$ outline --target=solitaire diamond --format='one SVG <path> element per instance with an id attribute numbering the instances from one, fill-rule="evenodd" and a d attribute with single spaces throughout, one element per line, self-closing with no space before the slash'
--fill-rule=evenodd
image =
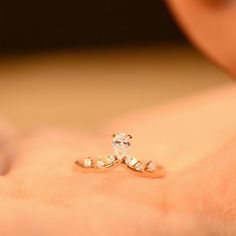
<path id="1" fill-rule="evenodd" d="M 129 135 L 125 133 L 119 133 L 114 135 L 113 134 L 113 139 L 112 143 L 114 150 L 115 153 L 119 159 L 122 159 L 125 155 L 126 154 L 128 149 L 130 145 L 130 139 L 132 138 L 131 135 Z"/>

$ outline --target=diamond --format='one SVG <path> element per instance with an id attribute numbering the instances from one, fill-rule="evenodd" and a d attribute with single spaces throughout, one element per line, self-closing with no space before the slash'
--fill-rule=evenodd
<path id="1" fill-rule="evenodd" d="M 137 159 L 129 155 L 125 158 L 125 163 L 130 166 L 132 166 L 136 164 L 137 163 Z"/>
<path id="2" fill-rule="evenodd" d="M 116 159 L 115 155 L 114 155 L 110 154 L 112 155 L 107 156 L 107 160 L 109 164 L 111 164 L 115 162 L 116 160 Z"/>
<path id="3" fill-rule="evenodd" d="M 147 171 L 151 172 L 155 171 L 156 167 L 156 165 L 151 161 L 147 163 L 145 169 Z"/>
<path id="4" fill-rule="evenodd" d="M 102 160 L 98 160 L 97 163 L 97 167 L 101 168 L 105 166 L 105 161 L 101 159 Z"/>
<path id="5" fill-rule="evenodd" d="M 130 145 L 130 139 L 132 138 L 131 135 L 129 135 L 125 133 L 118 133 L 113 136 L 112 144 L 114 149 L 114 151 L 118 158 L 121 159 L 125 156 Z"/>
<path id="6" fill-rule="evenodd" d="M 83 163 L 84 167 L 91 167 L 92 165 L 92 159 L 88 158 L 84 159 Z"/>
<path id="7" fill-rule="evenodd" d="M 141 171 L 142 169 L 143 168 L 141 163 L 139 162 L 137 162 L 134 167 L 137 171 Z"/>

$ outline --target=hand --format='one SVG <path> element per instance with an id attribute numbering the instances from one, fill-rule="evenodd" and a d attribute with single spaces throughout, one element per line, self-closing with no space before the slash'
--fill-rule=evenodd
<path id="1" fill-rule="evenodd" d="M 8 173 L 0 178 L 0 235 L 8 236 L 43 235 L 69 236 L 80 235 L 169 235 L 221 235 L 235 235 L 236 231 L 234 227 L 236 218 L 236 158 L 236 140 L 234 136 L 236 132 L 236 114 L 235 110 L 236 102 L 236 86 L 230 86 L 189 99 L 181 101 L 159 108 L 134 114 L 115 120 L 106 127 L 102 127 L 103 132 L 93 134 L 78 132 L 54 130 L 48 131 L 36 131 L 15 142 L 15 158 Z M 76 172 L 73 164 L 75 160 L 87 154 L 108 153 L 110 144 L 108 134 L 121 130 L 132 133 L 134 139 L 132 147 L 133 153 L 142 159 L 153 159 L 166 166 L 169 175 L 164 179 L 147 179 L 133 176 L 121 169 L 116 169 L 111 172 L 99 174 L 88 174 Z M 231 139 L 230 144 L 223 145 Z"/>
<path id="2" fill-rule="evenodd" d="M 230 72 L 236 75 L 236 29 L 235 25 L 236 19 L 236 2 L 233 0 L 167 0 L 169 5 L 175 14 L 178 20 L 181 24 L 188 35 L 193 42 L 197 45 L 218 64 L 222 66 Z"/>

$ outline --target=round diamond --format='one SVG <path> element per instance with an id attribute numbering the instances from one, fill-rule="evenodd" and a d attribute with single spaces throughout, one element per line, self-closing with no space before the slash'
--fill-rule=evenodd
<path id="1" fill-rule="evenodd" d="M 151 161 L 149 162 L 148 162 L 145 168 L 147 171 L 151 172 L 155 171 L 156 167 L 156 165 Z"/>
<path id="2" fill-rule="evenodd" d="M 141 171 L 142 169 L 142 164 L 139 162 L 137 162 L 134 167 L 136 167 L 134 168 L 138 171 Z"/>
<path id="3" fill-rule="evenodd" d="M 102 160 L 98 160 L 97 163 L 97 167 L 99 167 L 100 168 L 105 166 L 105 161 L 101 159 Z"/>
<path id="4" fill-rule="evenodd" d="M 84 159 L 83 163 L 84 167 L 91 167 L 92 165 L 92 160 L 89 158 L 85 158 L 87 159 Z"/>
<path id="5" fill-rule="evenodd" d="M 129 155 L 129 157 L 128 155 L 125 159 L 125 163 L 130 166 L 132 166 L 136 164 L 137 163 L 137 159 Z"/>
<path id="6" fill-rule="evenodd" d="M 118 133 L 113 136 L 113 139 L 112 143 L 114 150 L 115 154 L 117 155 L 119 159 L 122 159 L 125 155 L 130 145 L 130 142 L 131 136 L 125 133 Z"/>
<path id="7" fill-rule="evenodd" d="M 109 155 L 107 158 L 108 163 L 110 163 L 110 164 L 115 162 L 116 160 L 116 159 L 115 155 Z"/>

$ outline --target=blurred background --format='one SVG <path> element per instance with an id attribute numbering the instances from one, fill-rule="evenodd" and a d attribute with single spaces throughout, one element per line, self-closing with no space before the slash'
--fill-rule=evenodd
<path id="1" fill-rule="evenodd" d="M 3 0 L 1 13 L 0 63 L 0 115 L 22 129 L 29 129 L 36 126 L 51 125 L 89 129 L 96 129 L 104 123 L 113 118 L 123 114 L 150 107 L 167 103 L 221 84 L 227 83 L 231 80 L 214 65 L 209 62 L 197 51 L 188 42 L 173 19 L 164 1 L 146 0 L 148 1 L 130 0 L 97 1 L 93 0 L 81 1 L 58 1 Z"/>

